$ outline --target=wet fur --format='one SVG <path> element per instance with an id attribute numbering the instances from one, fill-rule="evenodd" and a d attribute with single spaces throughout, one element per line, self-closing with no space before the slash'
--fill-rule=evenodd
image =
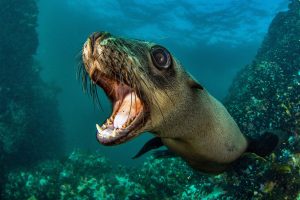
<path id="1" fill-rule="evenodd" d="M 208 91 L 200 87 L 198 83 L 185 71 L 180 63 L 173 56 L 172 61 L 172 68 L 167 71 L 160 71 L 153 65 L 149 51 L 154 44 L 148 42 L 118 38 L 111 36 L 95 44 L 96 51 L 95 60 L 88 60 L 84 63 L 88 72 L 92 71 L 94 67 L 108 66 L 101 70 L 133 87 L 146 103 L 149 111 L 149 119 L 143 125 L 143 127 L 138 131 L 143 132 L 148 131 L 163 139 L 161 140 L 166 146 L 184 159 L 194 168 L 205 172 L 216 173 L 222 172 L 231 163 L 240 157 L 247 147 L 247 141 L 235 122 L 222 104 L 209 94 Z"/>

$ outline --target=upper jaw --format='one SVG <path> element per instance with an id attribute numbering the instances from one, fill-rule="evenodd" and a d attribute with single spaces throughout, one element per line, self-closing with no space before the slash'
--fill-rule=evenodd
<path id="1" fill-rule="evenodd" d="M 113 105 L 113 110 L 110 118 L 101 126 L 96 123 L 97 131 L 97 138 L 100 143 L 106 145 L 114 145 L 119 144 L 125 142 L 141 133 L 143 128 L 149 117 L 146 104 L 145 104 L 132 88 L 124 84 L 119 83 L 115 83 L 110 93 L 107 93 L 112 101 Z"/>
<path id="2" fill-rule="evenodd" d="M 143 132 L 145 131 L 143 125 L 144 127 L 144 122 L 142 121 L 147 121 L 148 116 L 146 112 L 143 112 L 139 114 L 139 115 L 128 127 L 124 128 L 114 128 L 111 119 L 108 119 L 106 123 L 104 123 L 100 128 L 100 125 L 96 124 L 97 129 L 97 133 L 96 135 L 98 142 L 104 145 L 108 146 L 117 145 L 126 142 L 135 137 L 139 135 Z"/>
<path id="3" fill-rule="evenodd" d="M 88 40 L 84 46 L 83 55 L 82 55 L 86 70 L 92 81 L 103 89 L 113 104 L 113 109 L 111 117 L 101 126 L 96 123 L 97 133 L 97 138 L 100 143 L 106 145 L 116 145 L 125 142 L 134 137 L 139 135 L 144 129 L 149 117 L 149 112 L 147 104 L 140 90 L 133 86 L 135 83 L 128 83 L 128 80 L 119 80 L 116 75 L 113 74 L 112 66 L 107 66 L 101 65 L 100 61 L 96 60 L 97 56 L 95 56 L 91 49 L 90 41 Z"/>

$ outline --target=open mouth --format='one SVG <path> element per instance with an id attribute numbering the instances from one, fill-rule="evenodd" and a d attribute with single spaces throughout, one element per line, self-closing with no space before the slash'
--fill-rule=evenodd
<path id="1" fill-rule="evenodd" d="M 141 97 L 140 93 L 128 85 L 124 83 L 117 80 L 112 79 L 102 74 L 96 70 L 93 75 L 92 80 L 98 80 L 94 82 L 103 89 L 109 98 L 112 102 L 113 109 L 111 116 L 107 119 L 105 123 L 101 125 L 96 124 L 97 132 L 97 138 L 99 142 L 105 145 L 113 145 L 122 143 L 140 134 L 141 132 L 141 128 L 143 127 L 147 117 L 146 106 L 144 102 Z"/>

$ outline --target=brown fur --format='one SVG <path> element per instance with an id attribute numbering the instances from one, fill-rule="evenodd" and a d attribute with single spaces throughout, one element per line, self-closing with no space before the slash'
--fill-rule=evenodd
<path id="1" fill-rule="evenodd" d="M 153 117 L 151 117 L 153 129 L 158 136 L 162 138 L 163 143 L 170 149 L 182 157 L 194 168 L 203 171 L 217 173 L 223 171 L 232 162 L 239 158 L 246 149 L 247 145 L 246 139 L 239 129 L 237 125 L 224 106 L 205 90 L 195 89 L 191 89 L 191 77 L 185 73 L 180 65 L 176 62 L 178 75 L 178 84 L 173 84 L 175 86 L 163 92 L 157 91 L 157 94 L 164 116 L 163 120 L 157 108 L 152 108 L 152 112 Z M 167 92 L 168 96 L 164 93 Z"/>
<path id="2" fill-rule="evenodd" d="M 128 82 L 132 85 L 146 97 L 146 102 L 149 112 L 149 117 L 139 132 L 149 131 L 157 136 L 162 138 L 162 142 L 170 149 L 187 161 L 194 168 L 206 172 L 217 173 L 225 170 L 228 165 L 240 157 L 242 153 L 246 150 L 247 144 L 246 139 L 239 129 L 237 125 L 224 106 L 199 85 L 183 68 L 179 62 L 173 57 L 172 60 L 172 73 L 167 74 L 157 69 L 152 62 L 149 49 L 155 44 L 141 41 L 115 38 L 111 36 L 95 44 L 94 59 L 89 59 L 90 52 L 89 43 L 85 44 L 83 56 L 87 72 L 91 75 L 96 67 L 101 73 L 108 74 L 116 71 L 123 74 L 124 82 Z M 154 77 L 160 77 L 159 81 L 155 81 Z"/>

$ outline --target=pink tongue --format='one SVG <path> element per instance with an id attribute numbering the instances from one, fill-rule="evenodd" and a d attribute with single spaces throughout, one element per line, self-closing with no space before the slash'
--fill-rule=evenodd
<path id="1" fill-rule="evenodd" d="M 114 128 L 122 128 L 122 127 L 129 119 L 133 119 L 138 113 L 139 110 L 138 110 L 140 102 L 139 98 L 138 98 L 134 92 L 127 94 L 124 99 L 121 106 L 118 111 L 118 112 L 115 117 L 114 122 Z"/>

